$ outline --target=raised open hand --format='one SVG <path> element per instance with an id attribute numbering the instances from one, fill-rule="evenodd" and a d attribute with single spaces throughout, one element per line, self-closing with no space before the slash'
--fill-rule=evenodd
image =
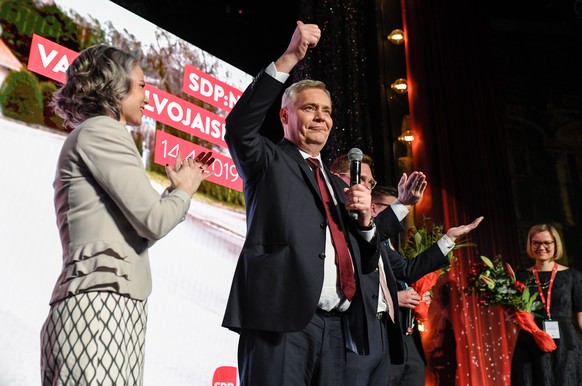
<path id="1" fill-rule="evenodd" d="M 467 234 L 471 231 L 477 227 L 484 218 L 482 215 L 469 224 L 450 228 L 445 234 L 454 242 L 458 238 Z"/>
<path id="2" fill-rule="evenodd" d="M 426 176 L 422 172 L 414 171 L 409 177 L 405 172 L 402 176 L 398 184 L 398 201 L 404 205 L 412 206 L 419 202 L 422 197 L 427 186 Z"/>

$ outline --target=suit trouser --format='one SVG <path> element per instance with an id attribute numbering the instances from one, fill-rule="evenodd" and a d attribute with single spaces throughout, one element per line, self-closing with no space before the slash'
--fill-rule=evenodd
<path id="1" fill-rule="evenodd" d="M 389 346 L 387 330 L 387 323 L 392 323 L 386 313 L 380 313 L 377 317 L 375 322 L 371 323 L 370 340 L 370 351 L 369 355 L 361 355 L 348 351 L 346 358 L 346 365 L 344 373 L 344 386 L 385 386 L 389 384 L 388 382 L 390 374 L 390 363 Z"/>
<path id="2" fill-rule="evenodd" d="M 404 363 L 400 365 L 392 365 L 390 386 L 425 386 L 425 364 L 419 352 L 412 335 L 406 335 L 403 337 L 404 341 Z"/>
<path id="3" fill-rule="evenodd" d="M 345 343 L 341 315 L 322 312 L 315 314 L 307 326 L 299 332 L 273 332 L 250 330 L 243 330 L 240 334 L 238 356 L 240 386 L 267 386 L 271 385 L 284 386 L 315 386 L 342 385 L 342 370 L 345 364 Z"/>

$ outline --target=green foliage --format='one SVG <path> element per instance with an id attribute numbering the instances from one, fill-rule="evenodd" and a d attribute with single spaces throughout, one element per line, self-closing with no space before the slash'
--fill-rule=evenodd
<path id="1" fill-rule="evenodd" d="M 409 259 L 414 258 L 437 242 L 443 235 L 443 230 L 444 228 L 442 224 L 433 224 L 430 227 L 427 225 L 429 218 L 424 218 L 421 226 L 410 228 L 407 234 L 407 239 L 399 251 L 401 255 Z M 457 240 L 453 249 L 449 252 L 448 257 L 452 263 L 455 259 L 453 251 L 460 248 L 476 245 L 474 243 L 464 242 L 461 240 Z M 449 271 L 451 266 L 447 266 L 441 270 L 441 274 Z"/>
<path id="2" fill-rule="evenodd" d="M 37 34 L 43 37 L 74 50 L 79 50 L 81 45 L 79 34 L 90 35 L 87 31 L 81 29 L 55 5 L 38 6 L 33 0 L 5 0 L 0 3 L 0 24 L 3 30 L 2 36 L 3 40 L 22 63 L 27 63 L 33 34 Z"/>
<path id="3" fill-rule="evenodd" d="M 410 259 L 415 257 L 438 241 L 443 234 L 443 225 L 432 225 L 431 229 L 427 228 L 425 219 L 420 227 L 413 227 L 408 230 L 407 239 L 400 251 L 403 256 Z"/>
<path id="4" fill-rule="evenodd" d="M 206 181 L 202 183 L 201 189 L 203 189 L 203 192 L 215 198 L 219 201 L 236 208 L 243 208 L 245 204 L 244 203 L 244 197 L 243 193 L 216 184 L 208 183 Z"/>
<path id="5" fill-rule="evenodd" d="M 53 81 L 43 81 L 45 82 L 40 82 L 39 87 L 40 87 L 43 103 L 43 109 L 44 125 L 48 127 L 60 130 L 66 131 L 64 125 L 64 121 L 61 117 L 57 116 L 50 105 L 50 101 L 52 100 L 53 93 L 57 90 L 57 88 Z"/>
<path id="6" fill-rule="evenodd" d="M 481 262 L 472 264 L 469 272 L 468 283 L 468 287 L 464 289 L 465 295 L 475 294 L 478 296 L 479 304 L 485 306 L 490 306 L 499 305 L 529 312 L 536 311 L 542 309 L 543 305 L 537 298 L 537 293 L 530 294 L 528 285 L 532 283 L 524 283 L 517 280 L 513 270 L 509 264 L 503 262 L 499 255 L 493 261 L 485 256 L 481 256 Z"/>
<path id="7" fill-rule="evenodd" d="M 34 124 L 43 124 L 44 119 L 43 114 L 43 103 L 39 83 L 37 78 L 32 72 L 24 70 L 25 71 L 11 72 L 5 79 L 0 90 L 0 106 L 4 115 L 11 118 Z"/>

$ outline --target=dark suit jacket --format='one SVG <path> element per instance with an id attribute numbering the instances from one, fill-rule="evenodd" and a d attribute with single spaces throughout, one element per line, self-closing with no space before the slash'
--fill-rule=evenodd
<path id="1" fill-rule="evenodd" d="M 399 364 L 403 363 L 404 344 L 402 335 L 403 331 L 400 320 L 397 294 L 398 290 L 396 278 L 410 283 L 417 280 L 426 274 L 449 264 L 449 258 L 443 254 L 436 243 L 413 259 L 407 259 L 392 249 L 386 246 L 385 241 L 396 232 L 403 230 L 402 226 L 391 209 L 387 208 L 378 215 L 375 220 L 377 234 L 381 242 L 381 254 L 387 281 L 397 316 L 394 324 L 388 323 L 388 335 L 390 355 L 392 363 Z M 364 275 L 362 286 L 364 290 L 364 311 L 369 315 L 367 320 L 372 323 L 372 317 L 377 313 L 379 286 L 379 273 L 374 273 Z"/>
<path id="2" fill-rule="evenodd" d="M 335 256 L 325 256 L 326 224 L 326 215 L 316 180 L 313 173 L 295 145 L 285 139 L 276 145 L 258 133 L 270 107 L 278 97 L 284 85 L 262 71 L 245 91 L 226 119 L 226 132 L 225 139 L 238 171 L 244 182 L 247 219 L 247 235 L 236 268 L 222 326 L 233 330 L 248 329 L 283 332 L 301 331 L 315 314 L 322 289 L 324 272 L 324 260 Z M 356 279 L 359 284 L 363 272 L 371 272 L 379 259 L 377 238 L 371 243 L 364 240 L 357 231 L 345 208 L 345 195 L 342 190 L 344 182 L 325 169 L 332 183 L 335 196 L 339 203 L 337 208 L 354 262 Z M 366 312 L 359 312 L 343 319 L 359 351 L 367 352 L 367 331 L 355 327 L 366 323 Z M 354 297 L 362 298 L 359 289 Z M 351 317 L 358 319 L 354 323 L 350 322 Z"/>

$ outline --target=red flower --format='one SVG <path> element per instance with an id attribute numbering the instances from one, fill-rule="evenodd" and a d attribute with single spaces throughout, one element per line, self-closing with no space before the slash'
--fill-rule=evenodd
<path id="1" fill-rule="evenodd" d="M 491 306 L 500 305 L 515 312 L 517 322 L 522 329 L 532 334 L 537 344 L 543 352 L 552 352 L 556 348 L 555 341 L 544 331 L 539 329 L 535 323 L 532 312 L 544 307 L 537 298 L 537 293 L 530 294 L 527 284 L 516 280 L 514 271 L 510 265 L 502 262 L 501 257 L 497 256 L 493 261 L 484 256 L 480 256 L 484 264 L 475 264 L 476 271 L 470 270 L 468 282 L 469 287 L 464 289 L 466 294 L 476 294 L 479 306 Z"/>
<path id="2" fill-rule="evenodd" d="M 525 284 L 520 281 L 516 281 L 514 284 L 517 290 L 521 292 L 522 292 L 526 289 Z"/>

